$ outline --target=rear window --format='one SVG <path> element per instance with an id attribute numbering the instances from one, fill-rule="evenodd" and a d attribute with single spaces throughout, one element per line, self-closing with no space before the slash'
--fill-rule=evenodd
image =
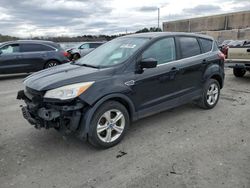
<path id="1" fill-rule="evenodd" d="M 179 37 L 181 53 L 182 54 L 182 58 L 186 58 L 194 56 L 201 54 L 201 50 L 198 42 L 196 38 L 192 37 Z"/>
<path id="2" fill-rule="evenodd" d="M 200 38 L 199 40 L 200 40 L 201 45 L 203 49 L 204 54 L 205 53 L 208 52 L 212 50 L 213 41 L 212 40 Z"/>
<path id="3" fill-rule="evenodd" d="M 54 51 L 54 48 L 50 47 L 46 45 L 40 44 L 22 44 L 21 51 L 24 52 L 34 52 L 49 51 Z"/>

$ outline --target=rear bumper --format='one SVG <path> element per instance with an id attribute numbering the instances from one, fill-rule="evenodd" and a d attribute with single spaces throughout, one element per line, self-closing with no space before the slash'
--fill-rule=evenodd
<path id="1" fill-rule="evenodd" d="M 26 105 L 21 107 L 22 113 L 24 118 L 32 125 L 36 128 L 55 128 L 63 131 L 64 132 L 68 132 L 75 131 L 78 127 L 80 123 L 82 115 L 82 109 L 84 108 L 84 104 L 78 102 L 70 103 L 70 105 L 65 104 L 47 103 L 43 102 L 42 100 L 40 101 L 36 99 L 31 100 L 25 95 L 24 91 L 19 91 L 17 97 L 17 99 L 25 101 Z"/>
<path id="2" fill-rule="evenodd" d="M 225 67 L 232 68 L 238 68 L 249 69 L 250 67 L 250 60 L 248 61 L 232 60 L 228 59 L 230 60 L 226 60 L 225 63 Z"/>

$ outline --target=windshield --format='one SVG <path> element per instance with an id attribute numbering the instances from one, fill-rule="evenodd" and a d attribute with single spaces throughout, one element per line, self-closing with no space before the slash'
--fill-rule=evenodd
<path id="1" fill-rule="evenodd" d="M 90 53 L 76 61 L 76 64 L 83 65 L 90 65 L 94 67 L 100 67 L 98 68 L 104 67 L 108 67 L 119 64 L 127 60 L 132 55 L 150 39 L 146 38 L 136 38 L 128 37 L 126 38 L 121 38 L 115 39 L 109 42 L 102 45 Z"/>

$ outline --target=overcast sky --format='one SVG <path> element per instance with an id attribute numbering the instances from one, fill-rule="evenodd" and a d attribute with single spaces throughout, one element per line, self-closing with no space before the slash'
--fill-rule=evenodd
<path id="1" fill-rule="evenodd" d="M 133 32 L 144 27 L 157 27 L 157 8 L 159 7 L 161 11 L 161 23 L 164 21 L 175 20 L 206 15 L 216 14 L 246 10 L 250 10 L 250 0 L 0 0 L 0 34 L 4 34 L 21 37 L 40 36 L 55 36 L 68 35 L 72 36 L 88 34 L 110 34 L 125 33 L 126 28 L 128 32 Z"/>

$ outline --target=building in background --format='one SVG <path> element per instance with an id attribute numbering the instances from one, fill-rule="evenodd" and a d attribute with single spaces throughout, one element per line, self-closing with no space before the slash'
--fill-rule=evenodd
<path id="1" fill-rule="evenodd" d="M 189 32 L 201 33 L 210 35 L 217 39 L 218 41 L 222 41 L 228 39 L 235 39 L 233 40 L 242 39 L 250 39 L 250 11 L 245 11 L 241 12 L 237 12 L 233 13 L 225 14 L 210 16 L 195 18 L 180 20 L 167 22 L 163 22 L 163 31 Z"/>

